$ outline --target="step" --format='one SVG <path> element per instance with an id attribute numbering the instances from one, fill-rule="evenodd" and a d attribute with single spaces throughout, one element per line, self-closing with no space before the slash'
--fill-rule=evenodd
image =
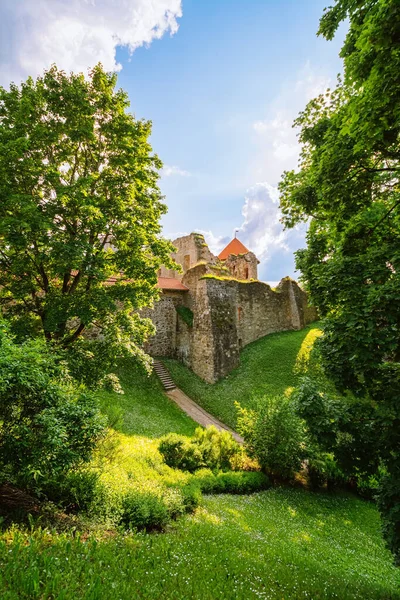
<path id="1" fill-rule="evenodd" d="M 163 364 L 157 361 L 153 361 L 153 368 L 155 372 L 159 378 L 163 386 L 166 391 L 170 391 L 176 388 L 176 386 L 171 378 L 169 373 Z"/>

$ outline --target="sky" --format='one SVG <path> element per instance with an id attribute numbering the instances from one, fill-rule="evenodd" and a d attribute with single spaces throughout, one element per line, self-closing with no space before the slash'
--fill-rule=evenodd
<path id="1" fill-rule="evenodd" d="M 339 54 L 344 35 L 344 27 L 331 43 L 316 35 L 323 10 L 333 0 L 0 0 L 0 85 L 7 87 L 13 81 L 18 84 L 29 75 L 36 76 L 53 63 L 64 69 L 85 72 L 100 60 L 106 69 L 119 71 L 118 85 L 127 91 L 134 115 L 153 122 L 151 144 L 164 164 L 159 183 L 169 210 L 162 220 L 164 236 L 172 239 L 195 230 L 203 233 L 213 252 L 218 253 L 236 233 L 239 238 L 260 259 L 259 278 L 274 283 L 287 275 L 296 278 L 293 252 L 305 245 L 305 226 L 285 232 L 280 222 L 278 183 L 284 171 L 297 168 L 299 145 L 292 123 L 307 101 L 334 84 L 342 66 Z"/>

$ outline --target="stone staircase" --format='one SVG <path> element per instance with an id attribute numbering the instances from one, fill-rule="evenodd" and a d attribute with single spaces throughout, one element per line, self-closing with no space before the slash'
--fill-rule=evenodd
<path id="1" fill-rule="evenodd" d="M 161 362 L 157 360 L 153 360 L 153 367 L 155 372 L 159 378 L 165 390 L 168 392 L 176 389 L 176 385 L 171 378 L 169 373 L 165 366 Z"/>

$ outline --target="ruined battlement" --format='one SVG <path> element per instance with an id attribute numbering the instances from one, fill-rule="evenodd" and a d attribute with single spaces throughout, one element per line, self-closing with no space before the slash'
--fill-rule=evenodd
<path id="1" fill-rule="evenodd" d="M 257 280 L 257 257 L 235 238 L 217 257 L 211 253 L 201 234 L 193 233 L 173 241 L 176 251 L 173 255 L 176 262 L 182 266 L 182 273 L 165 269 L 160 271 L 162 294 L 159 302 L 151 309 L 146 309 L 145 316 L 151 318 L 156 327 L 156 335 L 149 341 L 146 351 L 155 356 L 166 356 L 178 358 L 204 380 L 212 383 L 225 376 L 233 369 L 239 365 L 241 349 L 248 344 L 273 332 L 301 329 L 317 318 L 316 310 L 307 304 L 307 295 L 296 282 L 287 277 L 283 279 L 275 290 L 267 284 Z M 191 320 L 185 319 L 182 315 L 191 315 Z"/>

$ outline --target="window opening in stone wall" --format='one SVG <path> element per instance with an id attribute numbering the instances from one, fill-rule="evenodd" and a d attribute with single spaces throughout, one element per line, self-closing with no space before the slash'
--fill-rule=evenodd
<path id="1" fill-rule="evenodd" d="M 238 307 L 238 321 L 240 322 L 242 319 L 243 315 L 243 311 L 242 307 Z"/>
<path id="2" fill-rule="evenodd" d="M 245 269 L 245 279 L 248 279 L 249 277 L 249 270 L 247 266 Z"/>
<path id="3" fill-rule="evenodd" d="M 185 255 L 184 258 L 184 262 L 183 266 L 185 271 L 187 271 L 190 267 L 190 255 Z"/>

